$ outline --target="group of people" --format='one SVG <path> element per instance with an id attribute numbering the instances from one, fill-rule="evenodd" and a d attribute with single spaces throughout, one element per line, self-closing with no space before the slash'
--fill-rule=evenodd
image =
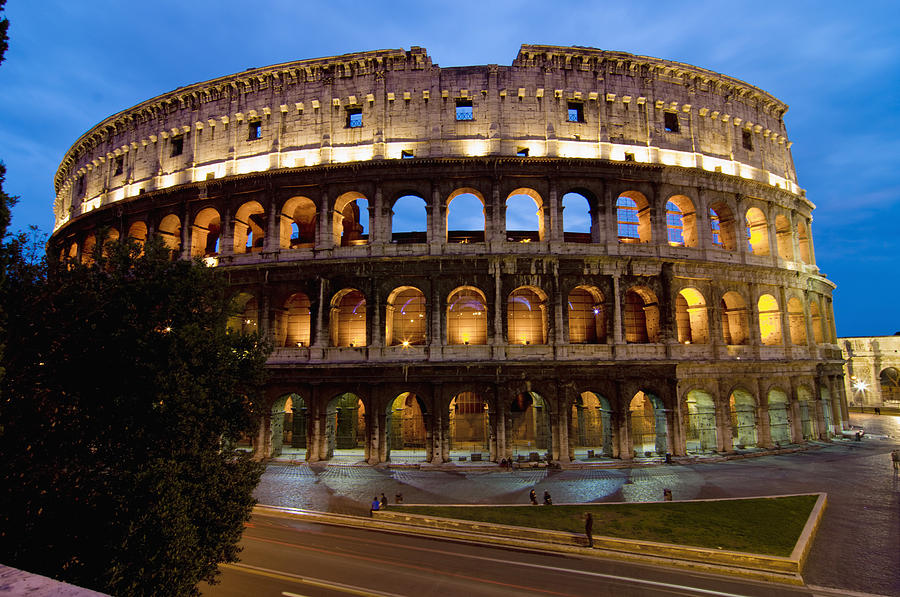
<path id="1" fill-rule="evenodd" d="M 510 459 L 503 458 L 500 462 L 501 469 L 508 470 L 513 470 L 514 466 L 514 462 L 513 458 L 508 458 Z"/>
<path id="2" fill-rule="evenodd" d="M 552 499 L 548 491 L 545 490 L 543 496 L 543 505 L 552 505 Z M 538 505 L 536 493 L 534 489 L 532 489 L 529 494 L 529 498 L 532 505 Z"/>
<path id="3" fill-rule="evenodd" d="M 373 498 L 370 509 L 370 513 L 384 509 L 388 506 L 388 500 L 385 494 L 383 492 L 380 496 L 380 498 L 377 496 Z M 403 501 L 403 497 L 402 493 L 396 493 L 395 496 L 395 503 L 400 505 Z"/>

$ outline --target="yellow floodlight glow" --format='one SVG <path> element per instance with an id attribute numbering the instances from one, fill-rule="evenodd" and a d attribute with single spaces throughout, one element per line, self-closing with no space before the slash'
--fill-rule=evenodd
<path id="1" fill-rule="evenodd" d="M 467 156 L 474 157 L 487 155 L 488 151 L 488 143 L 483 140 L 468 140 L 464 142 L 464 154 Z"/>
<path id="2" fill-rule="evenodd" d="M 263 171 L 269 169 L 269 154 L 264 154 L 266 155 L 255 156 L 251 158 L 244 158 L 237 161 L 235 165 L 235 170 L 236 174 L 243 174 Z"/>

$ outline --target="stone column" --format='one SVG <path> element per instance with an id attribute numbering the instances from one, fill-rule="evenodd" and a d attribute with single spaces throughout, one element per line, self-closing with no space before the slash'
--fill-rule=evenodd
<path id="1" fill-rule="evenodd" d="M 554 431 L 553 435 L 558 439 L 554 442 L 556 449 L 552 459 L 566 465 L 571 462 L 569 436 L 568 427 L 570 403 L 569 396 L 566 387 L 559 381 L 557 381 L 556 388 L 555 412 L 554 416 L 555 420 L 550 427 Z"/>
<path id="2" fill-rule="evenodd" d="M 613 324 L 613 340 L 615 345 L 621 345 L 624 343 L 623 332 L 622 305 L 621 306 L 622 299 L 620 291 L 620 274 L 617 272 L 613 274 L 613 295 L 614 301 Z"/>
<path id="3" fill-rule="evenodd" d="M 558 195 L 558 189 L 555 179 L 549 180 L 549 195 L 545 203 L 542 215 L 543 220 L 542 225 L 545 232 L 549 232 L 542 240 L 549 240 L 551 242 L 564 242 L 563 212 L 564 208 L 561 198 Z"/>
<path id="4" fill-rule="evenodd" d="M 757 378 L 758 412 L 757 418 L 758 424 L 758 445 L 771 449 L 774 445 L 771 438 L 770 423 L 768 409 L 768 401 L 767 396 L 763 388 L 763 384 L 761 379 Z"/>

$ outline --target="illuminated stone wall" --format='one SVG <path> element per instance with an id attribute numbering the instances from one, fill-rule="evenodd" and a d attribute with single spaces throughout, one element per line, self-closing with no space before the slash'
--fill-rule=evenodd
<path id="1" fill-rule="evenodd" d="M 859 337 L 839 338 L 845 360 L 845 374 L 846 392 L 850 406 L 867 407 L 887 407 L 900 408 L 900 336 Z"/>

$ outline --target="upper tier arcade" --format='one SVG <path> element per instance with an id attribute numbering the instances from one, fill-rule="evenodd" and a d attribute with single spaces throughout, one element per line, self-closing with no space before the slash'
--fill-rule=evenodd
<path id="1" fill-rule="evenodd" d="M 94 209 L 158 190 L 239 175 L 343 163 L 414 158 L 516 157 L 583 158 L 679 167 L 751 181 L 793 196 L 804 212 L 812 209 L 796 179 L 783 119 L 787 106 L 764 91 L 736 79 L 683 63 L 590 48 L 523 45 L 511 67 L 494 65 L 442 68 L 432 63 L 424 48 L 381 50 L 269 66 L 179 88 L 107 118 L 80 137 L 64 157 L 56 175 L 55 229 Z"/>

